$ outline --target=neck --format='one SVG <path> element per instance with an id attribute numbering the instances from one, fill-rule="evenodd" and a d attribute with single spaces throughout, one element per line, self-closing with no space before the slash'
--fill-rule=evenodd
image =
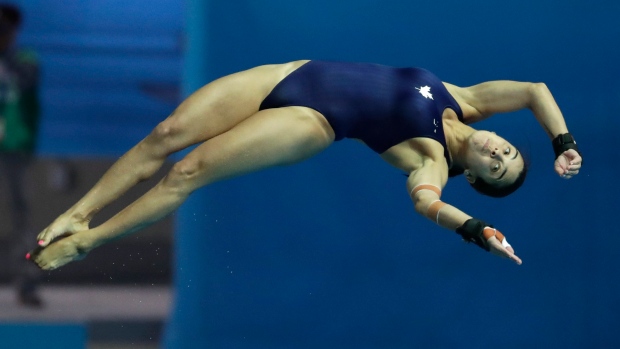
<path id="1" fill-rule="evenodd" d="M 468 145 L 467 143 L 468 137 L 476 130 L 458 120 L 450 119 L 443 119 L 444 127 L 444 132 L 446 139 L 448 150 L 452 158 L 453 164 L 462 168 L 467 168 L 465 155 Z"/>

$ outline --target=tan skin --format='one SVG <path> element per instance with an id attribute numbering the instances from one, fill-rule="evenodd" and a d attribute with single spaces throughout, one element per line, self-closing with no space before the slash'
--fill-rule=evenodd
<path id="1" fill-rule="evenodd" d="M 94 248 L 137 231 L 159 220 L 177 209 L 194 190 L 218 181 L 272 167 L 300 162 L 328 148 L 334 142 L 334 132 L 324 116 L 312 109 L 304 107 L 287 107 L 258 111 L 261 102 L 278 82 L 307 61 L 297 61 L 284 64 L 261 66 L 221 78 L 196 91 L 146 137 L 118 160 L 84 197 L 39 234 L 39 248 L 29 257 L 43 269 L 54 269 L 83 257 Z M 466 178 L 471 182 L 481 177 L 492 181 L 505 171 L 502 180 L 511 182 L 523 167 L 523 159 L 513 146 L 493 133 L 475 130 L 468 125 L 498 113 L 530 108 L 550 137 L 568 132 L 562 114 L 545 85 L 507 81 L 495 81 L 464 88 L 444 83 L 462 108 L 465 123 L 460 122 L 451 108 L 444 111 L 443 122 L 448 149 L 454 163 L 464 168 Z M 390 164 L 410 174 L 407 183 L 408 192 L 418 184 L 433 184 L 443 189 L 448 179 L 448 167 L 441 144 L 428 138 L 413 138 L 394 146 L 380 156 Z M 147 193 L 104 223 L 90 230 L 89 223 L 95 214 L 139 182 L 150 177 L 161 167 L 168 155 L 194 144 L 199 144 L 195 149 L 173 166 L 169 173 Z M 566 179 L 579 173 L 581 158 L 575 151 L 567 151 L 555 161 L 555 171 Z M 446 205 L 442 210 L 438 224 L 453 231 L 471 217 L 454 206 Z M 420 191 L 412 197 L 417 212 L 425 216 L 429 204 L 439 197 L 431 191 Z M 496 237 L 491 237 L 487 242 L 492 252 L 521 264 L 512 247 L 504 248 Z M 67 235 L 51 243 L 55 238 Z"/>

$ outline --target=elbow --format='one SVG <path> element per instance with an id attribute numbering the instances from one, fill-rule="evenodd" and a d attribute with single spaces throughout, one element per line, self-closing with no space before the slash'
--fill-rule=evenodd
<path id="1" fill-rule="evenodd" d="M 429 208 L 434 201 L 437 201 L 437 199 L 432 200 L 424 199 L 419 199 L 414 201 L 414 207 L 416 212 L 421 215 L 425 217 L 428 217 Z"/>
<path id="2" fill-rule="evenodd" d="M 419 199 L 414 199 L 414 208 L 416 212 L 424 216 L 428 208 L 428 203 L 424 202 L 427 200 L 422 200 L 418 198 Z"/>
<path id="3" fill-rule="evenodd" d="M 529 94 L 529 101 L 528 105 L 529 109 L 533 109 L 538 101 L 546 100 L 551 94 L 550 90 L 544 82 L 537 82 L 535 83 L 530 83 L 528 88 Z"/>
<path id="4" fill-rule="evenodd" d="M 538 82 L 534 83 L 530 83 L 529 90 L 531 95 L 535 97 L 543 95 L 547 95 L 550 94 L 550 90 L 544 82 Z"/>
<path id="5" fill-rule="evenodd" d="M 547 87 L 546 83 L 542 82 L 535 82 L 531 83 L 531 88 L 535 90 L 536 91 L 549 91 L 548 87 Z"/>

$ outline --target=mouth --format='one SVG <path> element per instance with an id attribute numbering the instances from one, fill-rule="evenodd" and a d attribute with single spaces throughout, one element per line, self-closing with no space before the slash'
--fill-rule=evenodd
<path id="1" fill-rule="evenodd" d="M 483 150 L 488 149 L 489 144 L 490 140 L 491 139 L 487 139 L 485 143 L 484 143 L 482 148 Z"/>

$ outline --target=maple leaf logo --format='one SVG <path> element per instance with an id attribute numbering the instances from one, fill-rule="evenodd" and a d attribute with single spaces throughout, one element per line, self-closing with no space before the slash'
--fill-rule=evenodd
<path id="1" fill-rule="evenodd" d="M 434 100 L 433 99 L 431 92 L 430 94 L 430 89 L 432 89 L 428 86 L 424 86 L 420 88 L 415 87 L 420 93 L 423 96 L 428 99 Z"/>

